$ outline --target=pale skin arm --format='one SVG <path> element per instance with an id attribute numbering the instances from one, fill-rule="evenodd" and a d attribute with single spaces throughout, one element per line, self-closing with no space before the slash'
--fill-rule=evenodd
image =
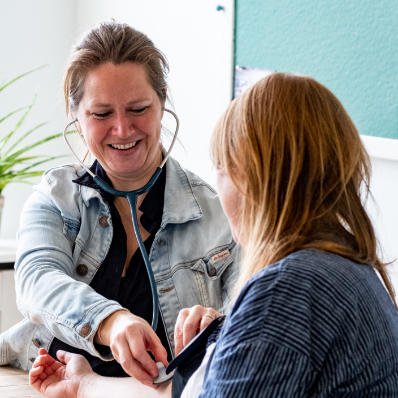
<path id="1" fill-rule="evenodd" d="M 115 398 L 122 397 L 171 398 L 171 384 L 156 386 L 151 383 L 148 387 L 133 377 L 129 378 L 113 378 L 100 376 L 93 372 L 88 362 L 83 356 L 58 350 L 57 355 L 60 362 L 51 357 L 45 349 L 40 349 L 39 354 L 30 372 L 29 380 L 32 387 L 49 398 L 107 398 L 111 396 Z M 177 355 L 189 342 L 193 337 L 207 326 L 214 319 L 222 315 L 213 309 L 197 306 L 180 311 L 175 328 L 176 340 L 176 351 Z M 134 318 L 125 317 L 130 325 L 131 318 L 135 324 Z M 120 330 L 123 323 L 124 317 L 120 317 Z M 138 337 L 136 341 L 140 341 Z"/>
<path id="2" fill-rule="evenodd" d="M 61 362 L 55 360 L 49 355 L 45 349 L 40 349 L 39 356 L 34 363 L 29 375 L 29 381 L 33 388 L 49 398 L 110 398 L 127 398 L 131 397 L 156 398 L 171 398 L 171 383 L 159 386 L 155 389 L 144 385 L 134 378 L 113 378 L 100 376 L 93 372 L 88 362 L 83 356 L 75 354 L 71 354 L 64 351 L 58 351 L 57 355 Z"/>
<path id="3" fill-rule="evenodd" d="M 78 398 L 110 398 L 110 392 L 113 398 L 143 397 L 141 398 L 171 398 L 172 382 L 165 385 L 161 385 L 157 390 L 153 389 L 142 384 L 133 378 L 112 378 L 99 376 L 95 374 L 92 376 L 84 380 L 82 384 Z"/>

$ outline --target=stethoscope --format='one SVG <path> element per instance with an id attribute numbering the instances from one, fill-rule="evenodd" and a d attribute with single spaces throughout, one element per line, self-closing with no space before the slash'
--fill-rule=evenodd
<path id="1" fill-rule="evenodd" d="M 134 230 L 144 261 L 150 282 L 153 304 L 153 313 L 151 326 L 154 331 L 156 331 L 158 320 L 159 305 L 158 304 L 158 297 L 154 275 L 150 263 L 149 258 L 147 253 L 139 230 L 137 212 L 136 208 L 138 196 L 145 193 L 151 189 L 162 171 L 162 169 L 168 158 L 176 140 L 179 128 L 179 120 L 177 116 L 173 111 L 163 108 L 163 110 L 173 115 L 176 120 L 176 130 L 169 149 L 165 156 L 160 166 L 156 170 L 146 185 L 136 190 L 126 192 L 117 190 L 111 187 L 89 169 L 79 158 L 67 140 L 67 131 L 69 126 L 79 121 L 76 119 L 69 123 L 65 128 L 63 135 L 65 141 L 71 151 L 81 166 L 92 176 L 94 181 L 106 192 L 115 196 L 126 198 L 130 206 Z"/>

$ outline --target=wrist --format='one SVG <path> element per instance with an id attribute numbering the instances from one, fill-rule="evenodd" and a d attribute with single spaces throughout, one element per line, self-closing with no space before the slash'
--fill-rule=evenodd
<path id="1" fill-rule="evenodd" d="M 90 393 L 94 392 L 94 388 L 93 388 L 98 382 L 101 377 L 97 374 L 93 372 L 91 372 L 82 377 L 82 378 L 79 383 L 78 391 L 77 394 L 77 398 L 91 398 L 89 397 L 94 395 L 90 395 Z"/>
<path id="2" fill-rule="evenodd" d="M 95 342 L 103 345 L 108 346 L 110 345 L 110 333 L 112 326 L 115 322 L 117 318 L 127 313 L 129 313 L 127 310 L 123 309 L 124 310 L 119 310 L 113 313 L 106 318 L 102 320 L 102 321 L 99 326 L 96 334 L 94 340 Z"/>

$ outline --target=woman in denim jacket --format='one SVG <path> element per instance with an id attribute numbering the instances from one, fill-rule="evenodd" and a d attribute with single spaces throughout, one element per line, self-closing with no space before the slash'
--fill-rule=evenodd
<path id="1" fill-rule="evenodd" d="M 157 366 L 147 352 L 166 365 L 172 359 L 176 341 L 183 345 L 222 311 L 228 300 L 230 282 L 234 273 L 236 247 L 217 195 L 213 189 L 197 176 L 184 169 L 170 157 L 161 175 L 153 188 L 138 199 L 137 209 L 141 233 L 151 262 L 159 295 L 160 322 L 155 334 L 149 325 L 152 315 L 152 300 L 148 278 L 133 230 L 129 206 L 126 200 L 108 195 L 95 184 L 90 175 L 70 164 L 48 170 L 23 209 L 18 237 L 19 244 L 15 269 L 17 304 L 26 319 L 0 336 L 0 365 L 8 364 L 26 370 L 30 369 L 41 347 L 55 355 L 59 348 L 84 355 L 97 373 L 110 376 L 133 376 L 141 382 L 152 386 L 152 377 L 158 374 Z M 67 112 L 77 119 L 76 127 L 96 160 L 91 169 L 116 189 L 127 191 L 139 188 L 145 184 L 162 161 L 161 124 L 167 89 L 165 78 L 168 66 L 164 57 L 145 35 L 124 24 L 104 23 L 89 30 L 72 52 L 64 80 L 64 86 Z M 194 307 L 184 320 L 186 335 L 174 335 L 174 327 L 180 309 Z"/>

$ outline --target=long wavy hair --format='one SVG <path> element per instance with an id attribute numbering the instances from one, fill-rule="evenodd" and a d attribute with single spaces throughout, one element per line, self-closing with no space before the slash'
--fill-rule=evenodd
<path id="1" fill-rule="evenodd" d="M 221 171 L 227 173 L 241 195 L 240 221 L 238 226 L 239 238 L 244 250 L 241 271 L 236 291 L 240 291 L 249 278 L 265 267 L 300 249 L 311 248 L 340 255 L 357 263 L 368 264 L 378 271 L 395 304 L 395 295 L 386 267 L 377 254 L 377 243 L 373 227 L 363 205 L 369 193 L 370 160 L 354 124 L 338 99 L 323 85 L 311 78 L 283 73 L 276 73 L 261 80 L 232 102 L 216 126 L 212 139 L 212 155 L 215 166 Z"/>

